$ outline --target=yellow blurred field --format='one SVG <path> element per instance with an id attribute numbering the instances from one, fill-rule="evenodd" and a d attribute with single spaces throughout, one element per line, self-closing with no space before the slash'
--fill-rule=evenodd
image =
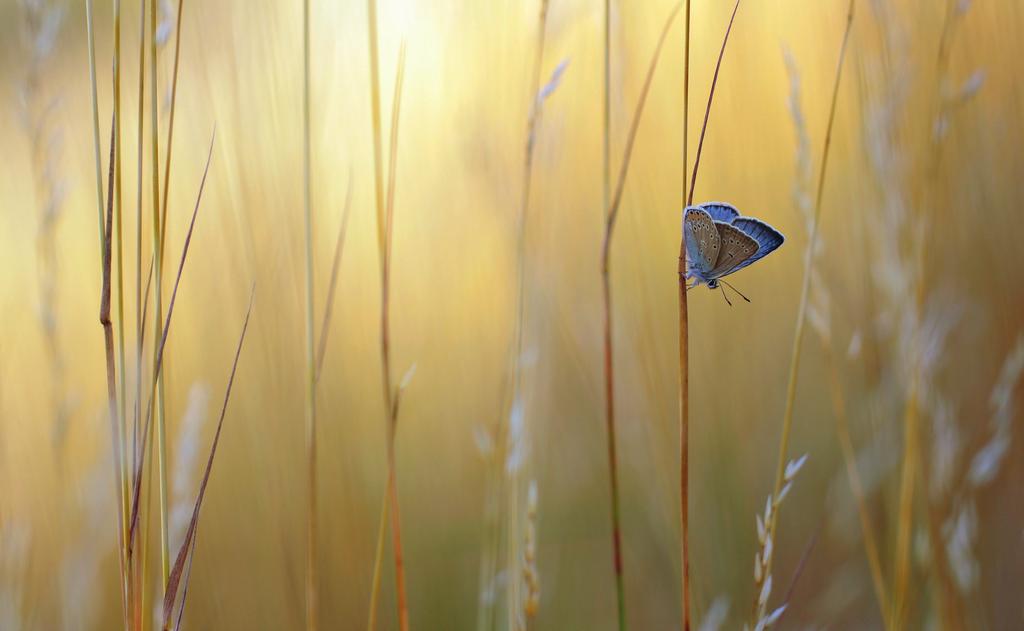
<path id="1" fill-rule="evenodd" d="M 857 0 L 838 97 L 787 460 L 809 455 L 779 513 L 770 610 L 786 603 L 780 629 L 1023 629 L 1024 526 L 1020 372 L 1024 369 L 1023 145 L 1024 3 Z M 604 2 L 551 1 L 546 18 L 540 83 L 565 61 L 560 82 L 543 103 L 535 139 L 522 260 L 516 239 L 540 3 L 380 0 L 377 10 L 385 170 L 399 46 L 407 47 L 395 180 L 390 319 L 392 384 L 416 366 L 401 399 L 395 456 L 411 629 L 617 629 L 605 421 L 601 288 Z M 213 437 L 252 285 L 253 312 L 202 509 L 182 629 L 304 629 L 307 528 L 305 228 L 303 186 L 303 4 L 273 0 L 184 1 L 162 291 L 165 311 L 214 130 L 211 166 L 179 290 L 165 357 L 169 503 L 180 544 Z M 84 3 L 55 0 L 0 1 L 0 367 L 0 629 L 123 629 L 116 497 L 103 339 L 91 89 Z M 814 195 L 848 1 L 742 0 L 725 54 L 702 155 L 695 201 L 723 200 L 776 226 L 788 239 L 778 252 L 728 279 L 752 300 L 727 302 L 704 286 L 689 292 L 691 581 L 694 629 L 742 629 L 755 602 L 756 521 L 774 482 Z M 348 193 L 350 212 L 317 397 L 317 609 L 320 629 L 366 629 L 382 499 L 387 482 L 385 406 L 381 380 L 379 271 L 366 3 L 311 1 L 310 98 L 314 319 L 319 343 L 335 245 Z M 680 629 L 677 266 L 682 221 L 684 26 L 681 14 L 670 29 L 640 122 L 611 252 L 616 415 L 627 614 L 631 629 Z M 140 378 L 135 364 L 140 3 L 126 0 L 121 8 L 122 225 L 126 411 L 152 387 L 152 311 Z M 674 3 L 611 3 L 610 161 L 614 179 L 657 37 Z M 731 3 L 691 0 L 690 168 Z M 841 394 L 888 601 L 906 599 L 897 616 L 880 606 L 865 551 L 863 530 L 837 434 L 835 387 Z M 105 188 L 112 108 L 113 6 L 98 0 L 94 6 L 99 124 Z M 144 628 L 159 628 L 160 552 L 156 472 L 142 493 L 146 560 Z M 491 427 L 508 424 L 520 261 L 523 275 L 521 407 L 508 464 L 487 459 Z M 157 17 L 169 40 L 157 50 L 161 179 L 170 105 L 176 2 L 159 0 Z M 142 187 L 142 284 L 152 253 L 149 71 L 147 46 Z M 533 524 L 540 600 L 535 618 L 522 615 L 524 539 Z M 390 542 L 387 537 L 377 629 L 399 629 Z M 490 518 L 508 533 L 495 567 L 486 569 Z M 906 462 L 908 401 L 920 423 L 917 461 Z M 913 483 L 911 513 L 899 512 L 908 478 Z M 534 520 L 525 513 L 531 483 L 539 498 Z M 909 563 L 905 594 L 898 596 L 900 560 Z"/>

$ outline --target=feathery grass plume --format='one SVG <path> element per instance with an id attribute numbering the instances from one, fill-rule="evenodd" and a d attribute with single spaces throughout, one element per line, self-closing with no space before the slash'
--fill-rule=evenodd
<path id="1" fill-rule="evenodd" d="M 755 523 L 759 549 L 755 556 L 754 573 L 755 600 L 753 626 L 754 631 L 763 631 L 776 623 L 785 610 L 787 602 L 769 612 L 768 605 L 772 591 L 773 576 L 772 567 L 776 532 L 771 527 L 777 520 L 777 516 L 780 506 L 791 490 L 795 477 L 807 461 L 806 454 L 785 464 L 783 476 L 784 485 L 767 498 L 764 513 L 756 515 Z M 746 624 L 747 629 L 752 628 Z"/>
<path id="2" fill-rule="evenodd" d="M 865 498 L 864 488 L 857 465 L 857 458 L 850 434 L 844 394 L 838 368 L 832 347 L 830 306 L 831 298 L 821 270 L 816 264 L 822 257 L 825 242 L 819 237 L 815 244 L 809 244 L 811 265 L 807 318 L 825 353 L 829 379 L 830 396 L 836 423 L 836 429 L 849 484 L 857 510 L 875 596 L 878 603 L 883 621 L 887 621 L 889 606 L 876 538 Z M 784 59 L 790 78 L 789 110 L 793 119 L 796 136 L 796 178 L 793 188 L 794 205 L 804 218 L 808 233 L 814 232 L 821 187 L 815 192 L 813 186 L 809 136 L 801 105 L 801 81 L 795 59 L 789 49 L 784 49 Z M 838 85 L 849 37 L 853 24 L 854 0 L 850 1 L 847 13 L 846 24 L 830 109 L 829 136 L 838 94 Z"/>
<path id="3" fill-rule="evenodd" d="M 854 1 L 850 0 L 845 27 L 841 42 L 833 85 L 820 167 L 815 194 L 813 215 L 807 216 L 809 224 L 809 235 L 804 264 L 804 273 L 790 361 L 777 468 L 772 496 L 778 503 L 788 487 L 789 469 L 786 463 L 794 410 L 804 328 L 812 303 L 812 284 L 815 274 L 823 196 L 832 136 L 844 63 L 853 21 Z M 829 326 L 826 317 L 828 305 L 827 295 L 824 291 L 824 284 L 819 279 L 815 314 L 811 321 L 823 342 L 829 338 Z M 771 511 L 767 526 L 770 541 L 775 539 L 778 521 L 778 509 Z M 765 606 L 760 597 L 755 605 L 755 625 L 765 619 Z M 772 558 L 769 554 L 764 560 L 764 575 L 770 577 Z M 794 100 L 794 115 L 799 111 Z M 801 118 L 796 118 L 799 130 Z"/>
<path id="4" fill-rule="evenodd" d="M 724 596 L 718 596 L 712 602 L 698 627 L 698 631 L 719 631 L 723 628 L 727 618 L 730 606 L 729 599 Z"/>
<path id="5" fill-rule="evenodd" d="M 908 587 L 910 576 L 910 540 L 914 519 L 914 490 L 916 478 L 928 479 L 921 453 L 921 425 L 932 384 L 929 372 L 934 372 L 934 364 L 929 362 L 928 347 L 929 323 L 945 317 L 930 308 L 932 303 L 928 264 L 934 224 L 933 217 L 945 202 L 945 197 L 937 193 L 951 108 L 957 101 L 948 96 L 951 48 L 956 27 L 969 5 L 959 0 L 949 0 L 941 32 L 935 70 L 935 91 L 932 114 L 924 119 L 929 132 L 925 156 L 920 161 L 923 171 L 911 193 L 911 209 L 915 215 L 911 218 L 911 270 L 913 302 L 909 311 L 911 335 L 906 336 L 911 346 L 907 353 L 909 374 L 903 417 L 905 437 L 900 486 L 892 621 L 899 629 L 908 615 Z M 929 501 L 925 493 L 925 520 L 936 579 L 944 594 L 936 600 L 941 604 L 942 624 L 959 626 L 963 624 L 958 594 L 943 544 L 939 512 Z M 974 73 L 962 92 L 967 100 L 980 89 L 984 74 Z"/>
<path id="6" fill-rule="evenodd" d="M 316 631 L 318 624 L 317 517 L 317 440 L 316 385 L 317 372 L 314 345 L 314 275 L 311 142 L 310 138 L 311 116 L 310 89 L 310 0 L 303 0 L 302 31 L 303 53 L 302 122 L 302 163 L 305 248 L 305 357 L 306 362 L 305 403 L 306 493 L 305 625 L 308 631 Z"/>
<path id="7" fill-rule="evenodd" d="M 173 550 L 179 548 L 188 525 L 192 500 L 193 471 L 199 452 L 199 442 L 206 419 L 210 393 L 209 387 L 205 384 L 196 382 L 190 387 L 186 408 L 179 427 L 179 435 L 175 452 L 174 473 L 172 481 L 172 499 L 170 515 L 170 538 Z"/>
<path id="8" fill-rule="evenodd" d="M 629 129 L 614 193 L 607 210 L 601 254 L 601 271 L 602 289 L 605 407 L 605 415 L 608 449 L 610 502 L 612 529 L 613 565 L 617 596 L 618 629 L 624 631 L 627 626 L 621 538 L 621 527 L 615 428 L 613 336 L 610 268 L 611 244 L 632 156 L 632 152 L 649 91 L 666 37 L 682 5 L 677 3 L 666 19 L 653 53 Z"/>
<path id="9" fill-rule="evenodd" d="M 109 535 L 109 513 L 115 507 L 108 491 L 113 481 L 110 477 L 110 471 L 105 462 L 110 456 L 103 453 L 76 484 L 76 502 L 69 512 L 68 519 L 80 519 L 74 530 L 75 540 L 61 560 L 55 583 L 59 592 L 63 628 L 89 629 L 94 628 L 102 609 L 103 591 L 106 585 L 103 572 L 104 563 L 108 558 L 112 541 Z M 20 627 L 5 624 L 0 613 L 0 629 L 16 629 Z M 0 531 L 0 539 L 4 539 L 7 534 Z M 9 552 L 5 550 L 0 553 L 0 559 Z M 0 602 L 0 612 L 6 606 Z"/>
<path id="10" fill-rule="evenodd" d="M 227 408 L 252 310 L 254 298 L 255 286 L 253 285 L 250 292 L 249 302 L 233 361 L 217 426 L 188 527 L 183 541 L 178 551 L 173 568 L 168 581 L 163 602 L 163 631 L 169 631 L 178 589 L 187 589 L 188 580 L 182 581 L 186 560 L 190 559 L 194 550 L 193 543 L 196 536 L 200 512 L 211 473 L 213 463 L 219 443 Z M 179 622 L 185 605 L 184 594 L 180 601 Z"/>
<path id="11" fill-rule="evenodd" d="M 0 628 L 15 630 L 27 628 L 31 621 L 27 616 L 25 602 L 26 581 L 23 580 L 29 566 L 32 541 L 32 529 L 29 523 L 13 519 L 6 510 L 0 513 Z"/>
<path id="12" fill-rule="evenodd" d="M 52 413 L 52 442 L 56 449 L 63 445 L 72 404 L 66 390 L 64 353 L 57 329 L 59 307 L 57 298 L 60 275 L 57 253 L 57 228 L 61 218 L 67 186 L 61 171 L 60 159 L 63 142 L 63 130 L 54 119 L 62 101 L 58 94 L 50 94 L 45 77 L 62 26 L 64 12 L 61 6 L 44 0 L 22 0 L 23 30 L 28 61 L 21 89 L 22 123 L 30 143 L 31 161 L 38 211 L 36 245 L 38 273 L 38 316 L 45 343 L 50 372 L 49 384 Z"/>
<path id="13" fill-rule="evenodd" d="M 989 421 L 991 436 L 975 452 L 966 468 L 964 480 L 952 501 L 952 509 L 945 519 L 942 526 L 943 542 L 952 576 L 960 593 L 967 597 L 978 588 L 981 572 L 975 553 L 979 528 L 976 493 L 992 483 L 1002 468 L 1012 440 L 1012 422 L 1015 410 L 1015 392 L 1024 373 L 1024 335 L 1020 335 L 1005 360 L 989 398 L 991 414 Z M 981 618 L 973 621 L 974 626 L 983 626 Z"/>
<path id="14" fill-rule="evenodd" d="M 385 199 L 382 177 L 376 20 L 375 2 L 371 0 L 369 10 L 372 87 L 371 91 L 373 110 L 375 171 L 375 184 L 377 204 L 378 255 L 380 267 L 381 293 L 380 326 L 380 350 L 385 411 L 387 472 L 386 495 L 380 516 L 379 536 L 370 596 L 369 628 L 374 629 L 376 620 L 376 605 L 379 592 L 381 559 L 383 552 L 384 521 L 390 516 L 399 626 L 402 631 L 408 631 L 409 622 L 401 531 L 395 450 L 399 403 L 398 393 L 393 392 L 390 365 L 390 284 L 394 202 L 397 168 L 398 137 L 405 64 L 405 42 L 401 44 L 397 66 L 391 118 L 388 179 Z"/>
<path id="15" fill-rule="evenodd" d="M 516 480 L 510 480 L 506 468 L 509 455 L 511 424 L 517 409 L 521 412 L 522 386 L 521 363 L 525 325 L 526 235 L 532 178 L 533 155 L 544 102 L 557 87 L 563 66 L 556 70 L 545 88 L 540 85 L 544 54 L 549 0 L 540 0 L 529 86 L 530 105 L 527 116 L 518 210 L 515 220 L 516 306 L 508 353 L 508 378 L 502 385 L 501 404 L 502 408 L 487 439 L 494 449 L 486 472 L 485 529 L 482 545 L 479 580 L 480 596 L 477 612 L 477 630 L 497 629 L 497 578 L 502 572 L 513 573 L 519 562 L 516 552 L 519 544 L 514 531 L 520 517 L 516 508 L 519 490 Z M 516 614 L 518 580 L 505 580 L 508 626 L 513 629 L 513 618 Z M 506 568 L 499 570 L 499 558 L 503 543 L 506 550 Z M 504 510 L 506 521 L 501 519 Z"/>

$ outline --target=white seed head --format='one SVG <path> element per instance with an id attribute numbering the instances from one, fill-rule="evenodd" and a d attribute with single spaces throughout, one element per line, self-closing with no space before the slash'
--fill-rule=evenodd
<path id="1" fill-rule="evenodd" d="M 805 454 L 795 460 L 793 460 L 788 463 L 785 469 L 785 473 L 784 477 L 786 481 L 791 481 L 804 465 L 809 457 Z"/>
<path id="2" fill-rule="evenodd" d="M 758 603 L 759 607 L 764 607 L 771 595 L 772 583 L 772 576 L 768 575 L 765 580 L 758 598 Z"/>

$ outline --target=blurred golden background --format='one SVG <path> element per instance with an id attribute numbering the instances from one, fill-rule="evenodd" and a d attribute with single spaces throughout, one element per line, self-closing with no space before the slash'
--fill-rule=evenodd
<path id="1" fill-rule="evenodd" d="M 1024 455 L 1018 407 L 1024 299 L 1021 211 L 1024 200 L 1024 89 L 1020 83 L 1024 6 L 1019 2 L 857 1 L 832 140 L 810 314 L 799 375 L 790 457 L 810 454 L 778 518 L 773 604 L 789 603 L 780 628 L 884 629 L 834 419 L 830 375 L 838 375 L 885 581 L 894 579 L 906 401 L 920 396 L 922 468 L 916 484 L 906 628 L 1024 628 L 1019 586 L 1024 582 Z M 256 284 L 254 308 L 203 509 L 183 628 L 300 629 L 304 621 L 305 507 L 305 260 L 302 153 L 302 4 L 272 0 L 185 1 L 183 12 L 164 281 L 165 306 L 214 128 L 213 158 L 166 348 L 166 407 L 172 515 L 183 533 L 214 432 L 251 285 Z M 534 3 L 380 1 L 378 12 L 382 113 L 389 120 L 400 44 L 407 47 L 395 194 L 391 292 L 392 380 L 417 367 L 402 397 L 396 456 L 412 628 L 477 629 L 482 608 L 517 572 L 482 575 L 488 481 L 487 432 L 503 417 L 517 298 L 516 230 L 539 6 Z M 2 629 L 110 629 L 120 625 L 116 506 L 106 399 L 86 15 L 81 2 L 0 1 L 0 266 L 0 616 Z M 788 236 L 779 252 L 730 279 L 753 301 L 730 306 L 706 287 L 690 292 L 691 536 L 694 619 L 742 629 L 754 599 L 755 518 L 772 489 L 813 196 L 848 2 L 748 1 L 741 4 L 721 69 L 695 199 L 728 201 Z M 549 4 L 541 77 L 567 62 L 561 82 L 545 102 L 536 137 L 526 235 L 521 442 L 510 485 L 537 488 L 536 563 L 541 585 L 535 629 L 615 629 L 601 338 L 603 3 L 568 0 Z M 311 137 L 316 323 L 326 305 L 333 250 L 349 188 L 351 211 L 318 395 L 320 620 L 322 628 L 365 628 L 386 467 L 385 414 L 380 376 L 378 268 L 366 5 L 312 0 L 311 7 Z M 638 132 L 611 256 L 626 594 L 632 629 L 678 629 L 680 614 L 676 289 L 682 203 L 683 21 L 678 18 L 668 36 Z M 611 3 L 611 164 L 615 174 L 654 45 L 674 2 Z M 122 131 L 128 393 L 134 393 L 139 4 L 125 0 L 122 18 Z M 693 1 L 690 72 L 690 162 L 731 3 Z M 95 12 L 101 155 L 107 160 L 111 105 L 112 7 L 98 0 Z M 176 3 L 160 3 L 159 83 L 161 144 L 167 133 Z M 928 240 L 924 325 L 914 328 L 913 242 Z M 385 557 L 379 628 L 398 628 L 390 556 Z M 149 188 L 143 190 L 143 266 L 151 255 Z M 149 529 L 150 572 L 159 567 L 155 524 Z M 148 187 L 150 150 L 147 118 L 143 185 Z M 914 348 L 921 351 L 919 383 L 910 376 Z M 936 544 L 948 558 L 936 569 Z"/>

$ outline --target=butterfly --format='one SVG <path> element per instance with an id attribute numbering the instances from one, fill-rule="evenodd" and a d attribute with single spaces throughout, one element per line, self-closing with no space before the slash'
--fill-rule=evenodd
<path id="1" fill-rule="evenodd" d="M 784 236 L 770 225 L 755 218 L 741 216 L 735 207 L 727 203 L 708 202 L 685 208 L 683 225 L 688 267 L 685 279 L 695 279 L 690 288 L 705 284 L 711 289 L 717 288 L 723 283 L 749 302 L 750 301 L 722 278 L 761 259 L 779 247 L 784 241 Z"/>

